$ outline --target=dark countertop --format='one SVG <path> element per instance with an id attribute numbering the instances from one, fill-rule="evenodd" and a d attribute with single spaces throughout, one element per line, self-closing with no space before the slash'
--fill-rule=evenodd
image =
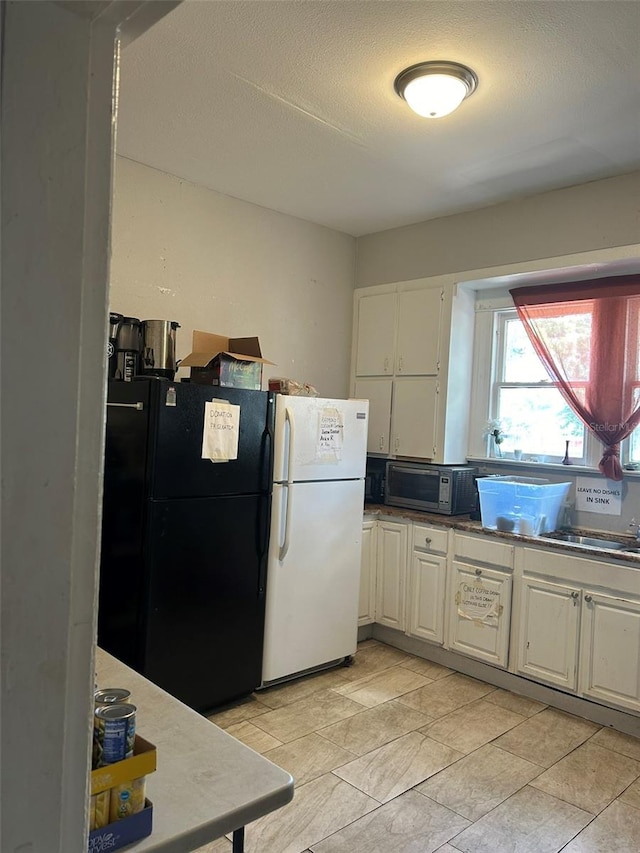
<path id="1" fill-rule="evenodd" d="M 559 551 L 593 557 L 601 557 L 631 564 L 640 568 L 640 554 L 582 545 L 554 539 L 552 533 L 545 537 L 535 537 L 483 528 L 480 521 L 470 519 L 469 515 L 450 516 L 377 504 L 364 504 L 364 515 L 392 517 L 456 530 L 469 533 L 481 534 L 501 539 L 515 545 L 531 545 L 537 547 L 546 547 Z M 639 545 L 634 537 L 585 529 L 571 528 L 571 533 L 619 542 L 628 541 L 630 548 Z"/>

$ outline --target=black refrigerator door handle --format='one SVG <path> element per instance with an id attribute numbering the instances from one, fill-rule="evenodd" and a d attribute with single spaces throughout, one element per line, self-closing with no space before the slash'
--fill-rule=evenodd
<path id="1" fill-rule="evenodd" d="M 266 494 L 260 497 L 256 522 L 256 527 L 257 549 L 259 564 L 258 593 L 258 598 L 261 599 L 265 597 L 266 593 L 266 582 L 268 559 L 269 533 L 271 510 L 271 496 Z"/>
<path id="2" fill-rule="evenodd" d="M 122 408 L 127 408 L 134 409 L 140 411 L 144 411 L 144 404 L 141 400 L 137 402 L 133 403 L 111 402 L 107 402 L 107 407 Z"/>
<path id="3" fill-rule="evenodd" d="M 267 418 L 264 432 L 262 438 L 261 481 L 261 490 L 267 493 L 271 493 L 272 489 L 273 462 L 274 448 L 274 414 L 275 404 L 273 395 L 269 394 L 267 405 Z"/>
<path id="4" fill-rule="evenodd" d="M 256 543 L 259 565 L 258 599 L 263 599 L 266 594 L 266 583 L 268 560 L 268 553 L 271 515 L 274 439 L 275 396 L 269 393 L 267 401 L 267 415 L 265 428 L 262 438 L 261 451 L 262 455 L 261 462 L 262 495 L 259 502 L 256 524 Z"/>

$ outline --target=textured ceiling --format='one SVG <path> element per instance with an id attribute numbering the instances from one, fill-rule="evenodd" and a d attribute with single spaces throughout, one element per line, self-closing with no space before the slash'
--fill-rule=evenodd
<path id="1" fill-rule="evenodd" d="M 117 153 L 223 193 L 355 235 L 359 235 L 640 169 L 640 3 L 619 1 L 450 0 L 249 0 L 186 0 L 123 52 Z M 450 59 L 472 66 L 479 78 L 478 90 L 455 113 L 438 121 L 418 118 L 392 90 L 398 71 L 418 61 Z"/>

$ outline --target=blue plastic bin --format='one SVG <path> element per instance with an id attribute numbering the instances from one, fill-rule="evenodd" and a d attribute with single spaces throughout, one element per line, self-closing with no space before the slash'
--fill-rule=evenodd
<path id="1" fill-rule="evenodd" d="M 559 524 L 563 505 L 567 498 L 571 483 L 552 483 L 543 479 L 509 476 L 488 476 L 477 480 L 479 494 L 482 526 L 487 529 L 532 536 L 538 536 L 556 530 Z"/>

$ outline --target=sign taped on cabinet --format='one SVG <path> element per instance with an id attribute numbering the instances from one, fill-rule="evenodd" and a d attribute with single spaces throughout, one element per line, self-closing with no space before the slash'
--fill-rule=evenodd
<path id="1" fill-rule="evenodd" d="M 458 615 L 462 618 L 470 620 L 479 625 L 483 625 L 489 622 L 495 623 L 502 615 L 503 607 L 500 603 L 500 591 L 488 588 L 481 580 L 471 582 L 464 581 L 460 583 L 458 592 L 456 594 L 456 603 L 458 607 Z"/>

